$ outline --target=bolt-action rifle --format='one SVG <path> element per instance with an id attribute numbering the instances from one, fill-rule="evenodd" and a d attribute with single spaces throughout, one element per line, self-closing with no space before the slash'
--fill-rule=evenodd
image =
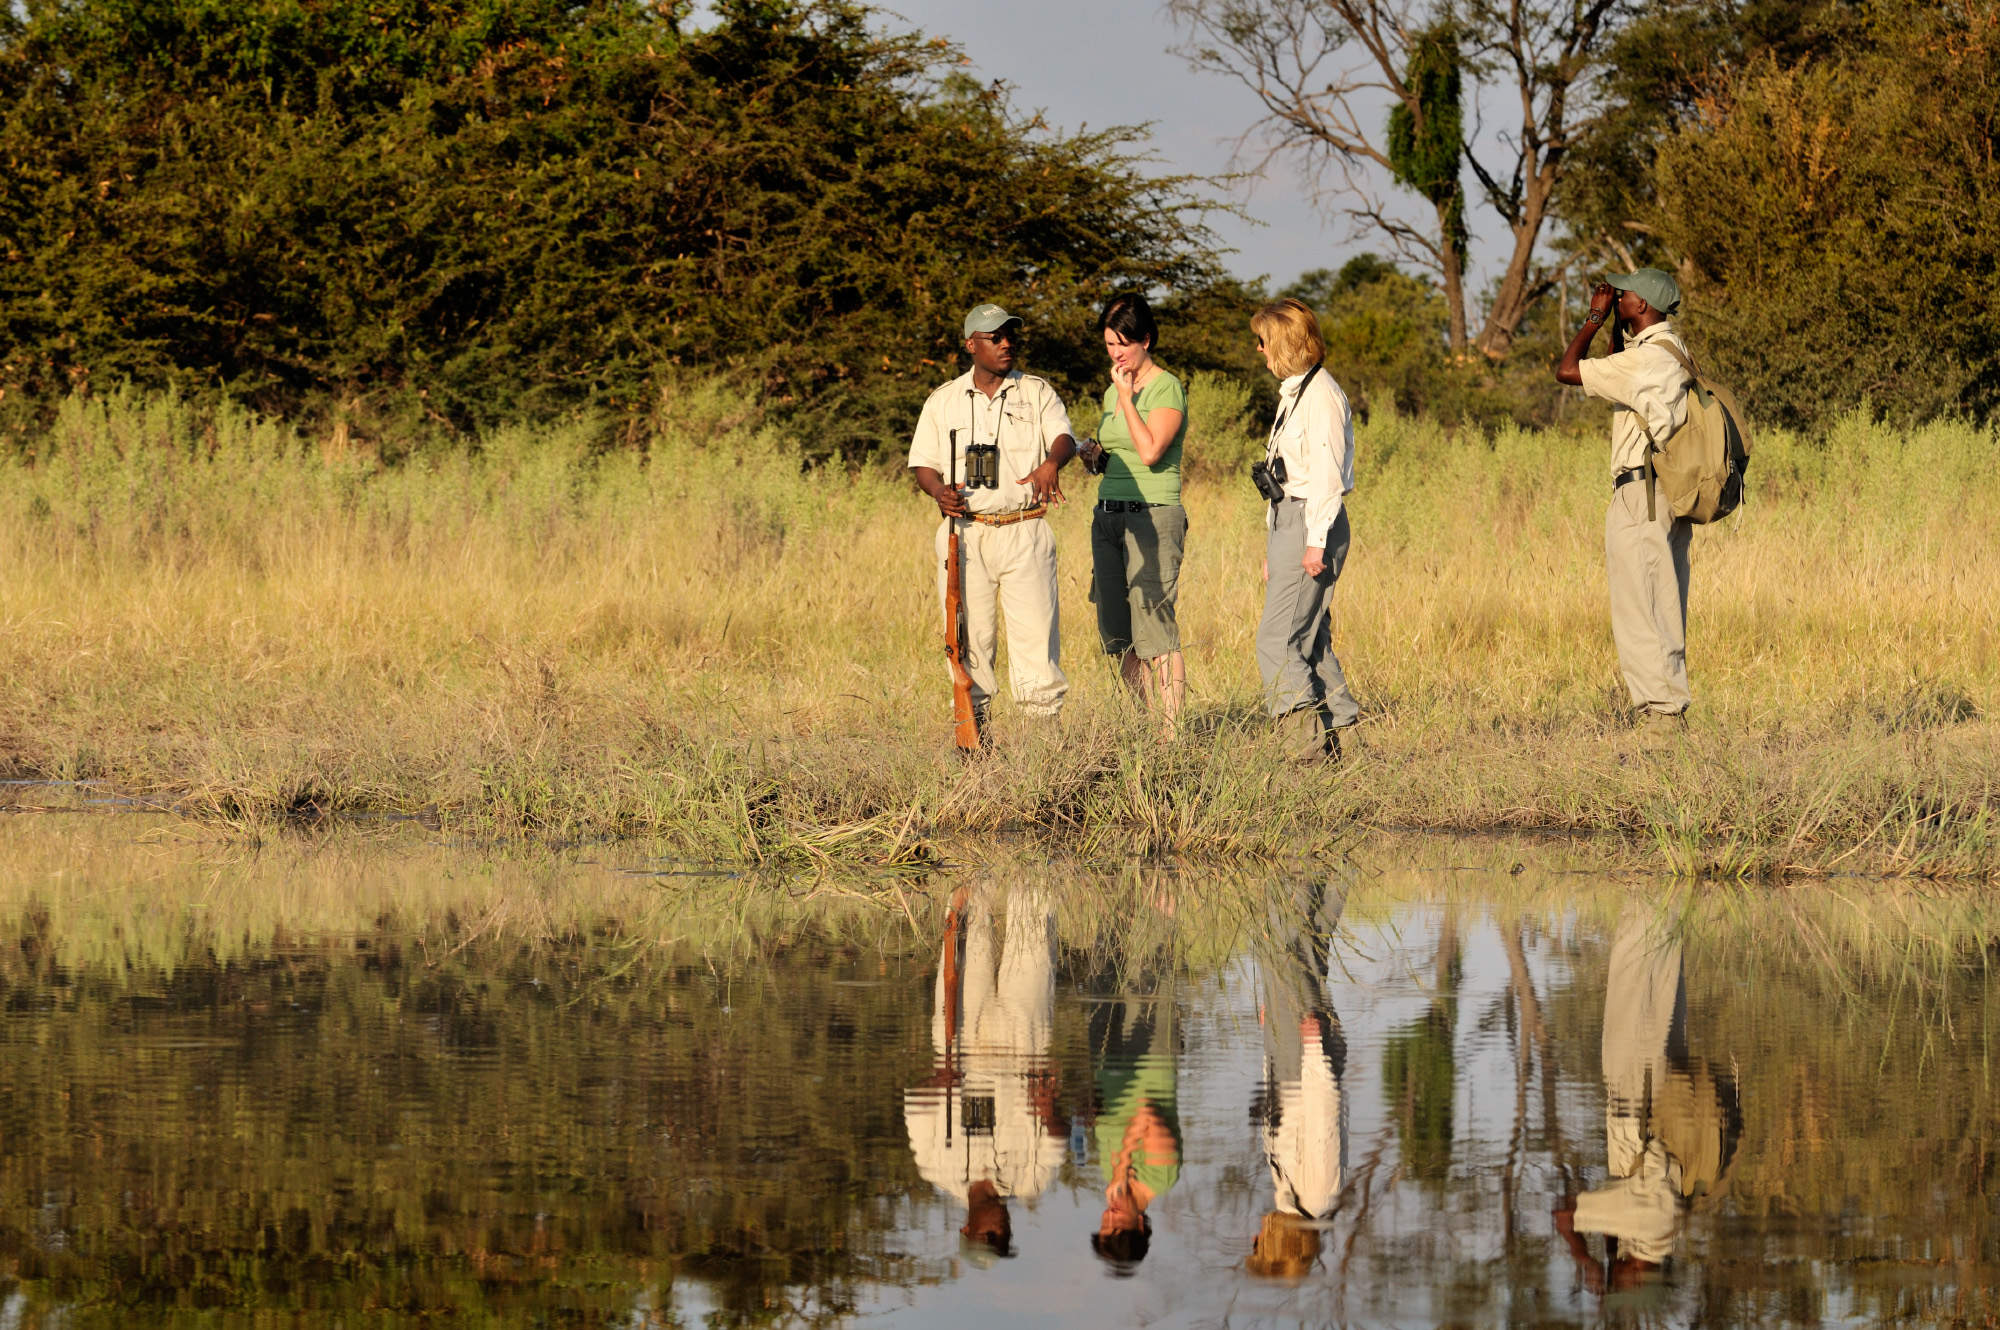
<path id="1" fill-rule="evenodd" d="M 962 755 L 977 751 L 981 745 L 980 723 L 971 696 L 971 679 L 965 663 L 968 647 L 968 628 L 964 597 L 964 572 L 962 555 L 960 518 L 948 517 L 944 622 L 945 653 L 949 662 L 952 681 L 955 743 Z M 956 490 L 957 453 L 956 429 L 950 431 L 949 484 Z"/>

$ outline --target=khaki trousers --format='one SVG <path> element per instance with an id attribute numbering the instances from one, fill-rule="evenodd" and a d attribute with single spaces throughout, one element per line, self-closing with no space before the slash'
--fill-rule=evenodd
<path id="1" fill-rule="evenodd" d="M 1006 622 L 1012 696 L 1026 714 L 1051 717 L 1058 713 L 1067 690 L 1067 679 L 1059 665 L 1059 627 L 1056 554 L 1047 519 L 1033 519 L 997 527 L 965 520 L 960 523 L 968 645 L 965 659 L 974 706 L 984 713 L 996 691 L 996 609 Z M 941 611 L 944 603 L 950 521 L 941 522 L 934 541 Z"/>
<path id="2" fill-rule="evenodd" d="M 1613 633 L 1620 665 L 1633 706 L 1655 713 L 1680 714 L 1691 703 L 1685 660 L 1685 633 L 1691 523 L 1671 516 L 1664 493 L 1656 493 L 1656 519 L 1648 522 L 1643 480 L 1615 488 L 1605 520 L 1606 563 Z"/>

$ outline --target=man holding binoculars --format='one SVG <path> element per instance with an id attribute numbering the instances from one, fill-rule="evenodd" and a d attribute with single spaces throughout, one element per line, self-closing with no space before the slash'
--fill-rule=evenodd
<path id="1" fill-rule="evenodd" d="M 1651 741 L 1682 732 L 1691 696 L 1685 660 L 1691 523 L 1674 515 L 1654 472 L 1653 456 L 1688 420 L 1687 392 L 1692 378 L 1685 344 L 1669 319 L 1679 312 L 1682 296 L 1676 279 L 1662 269 L 1644 268 L 1597 284 L 1588 313 L 1555 369 L 1556 380 L 1612 403 L 1610 471 L 1612 491 L 1605 526 L 1607 580 L 1616 653 L 1636 716 Z M 1584 359 L 1598 329 L 1612 324 L 1611 355 Z"/>
<path id="2" fill-rule="evenodd" d="M 919 486 L 936 502 L 943 519 L 935 536 L 941 603 L 950 606 L 946 578 L 948 540 L 955 526 L 959 532 L 966 630 L 963 661 L 981 731 L 995 688 L 996 609 L 1006 618 L 1012 695 L 1025 714 L 1047 718 L 1059 712 L 1068 684 L 1059 664 L 1059 629 L 1055 547 L 1045 516 L 1048 506 L 1063 499 L 1057 473 L 1076 453 L 1066 409 L 1050 383 L 1014 369 L 1022 320 L 987 302 L 967 312 L 961 328 L 972 369 L 933 392 L 923 406 L 907 461 Z"/>

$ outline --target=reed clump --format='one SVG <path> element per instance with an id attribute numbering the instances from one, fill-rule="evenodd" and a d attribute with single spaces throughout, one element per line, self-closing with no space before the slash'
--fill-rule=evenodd
<path id="1" fill-rule="evenodd" d="M 2000 505 L 1991 431 L 1952 423 L 1896 432 L 1850 417 L 1823 437 L 1761 436 L 1746 509 L 1696 537 L 1689 642 L 1697 711 L 1685 742 L 1642 752 L 1624 723 L 1601 583 L 1604 433 L 1596 418 L 1570 432 L 1457 432 L 1379 411 L 1359 432 L 1354 549 L 1335 600 L 1334 638 L 1366 715 L 1348 760 L 1334 770 L 1296 770 L 1265 743 L 1252 650 L 1263 527 L 1253 494 L 1232 475 L 1194 470 L 1181 613 L 1192 689 L 1181 739 L 1158 743 L 1096 650 L 1084 501 L 1056 512 L 1070 701 L 1059 724 L 1039 727 L 999 706 L 995 754 L 964 765 L 951 752 L 928 542 L 935 514 L 898 476 L 801 467 L 794 441 L 756 424 L 720 384 L 677 384 L 638 443 L 608 445 L 590 425 L 496 431 L 475 450 L 417 454 L 391 466 L 335 437 L 308 438 L 283 423 L 157 396 L 106 394 L 71 401 L 30 454 L 0 464 L 0 546 L 13 574 L 0 586 L 0 760 L 18 776 L 101 780 L 253 833 L 293 816 L 368 809 L 417 815 L 451 827 L 553 838 L 650 835 L 691 857 L 770 863 L 872 863 L 920 872 L 952 837 L 1016 834 L 1082 851 L 1265 856 L 1324 851 L 1370 826 L 1614 833 L 1681 873 L 1854 870 L 1979 877 L 2000 871 L 1994 811 L 2000 775 Z M 1190 455 L 1242 456 L 1244 435 L 1235 421 L 1195 432 Z"/>

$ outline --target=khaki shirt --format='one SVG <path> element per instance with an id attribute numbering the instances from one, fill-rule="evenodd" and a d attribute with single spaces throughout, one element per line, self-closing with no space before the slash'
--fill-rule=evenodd
<path id="1" fill-rule="evenodd" d="M 1602 1186 L 1575 1197 L 1574 1230 L 1617 1236 L 1621 1254 L 1659 1265 L 1671 1254 L 1680 1224 L 1679 1167 L 1658 1140 L 1644 1141 L 1635 1118 L 1611 1119 L 1607 1124 L 1612 1178 Z"/>
<path id="2" fill-rule="evenodd" d="M 1650 427 L 1654 444 L 1663 446 L 1670 435 L 1685 423 L 1688 410 L 1686 396 L 1688 377 L 1682 365 L 1664 345 L 1669 343 L 1685 352 L 1685 344 L 1669 322 L 1662 320 L 1627 341 L 1623 351 L 1580 362 L 1581 387 L 1587 394 L 1613 402 L 1611 467 L 1614 474 L 1644 465 L 1647 446 L 1646 429 Z"/>
<path id="3" fill-rule="evenodd" d="M 1057 439 L 1072 432 L 1066 409 L 1048 381 L 1016 371 L 1007 375 L 992 398 L 975 388 L 971 370 L 934 391 L 923 406 L 906 462 L 910 468 L 929 467 L 948 480 L 963 484 L 966 478 L 965 448 L 969 444 L 999 443 L 999 487 L 967 490 L 968 511 L 980 514 L 1003 514 L 1034 506 L 1031 488 L 1019 482 L 1044 460 Z M 957 430 L 955 457 L 951 431 Z"/>

